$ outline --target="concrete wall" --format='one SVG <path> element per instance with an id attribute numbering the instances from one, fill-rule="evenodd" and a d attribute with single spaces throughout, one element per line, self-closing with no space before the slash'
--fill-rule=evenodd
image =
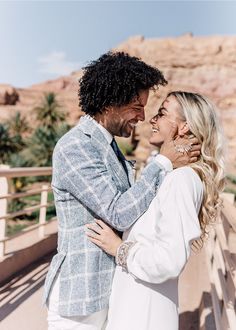
<path id="1" fill-rule="evenodd" d="M 12 275 L 39 259 L 51 252 L 55 250 L 57 245 L 57 232 L 50 235 L 27 247 L 5 256 L 3 260 L 0 263 L 0 283 L 6 282 Z"/>

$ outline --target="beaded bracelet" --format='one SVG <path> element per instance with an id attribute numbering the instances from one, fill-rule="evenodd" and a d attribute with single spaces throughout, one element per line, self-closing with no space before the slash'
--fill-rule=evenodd
<path id="1" fill-rule="evenodd" d="M 125 241 L 118 247 L 115 259 L 117 265 L 121 266 L 123 268 L 127 269 L 127 261 L 128 255 L 130 248 L 134 246 L 137 243 L 133 241 Z"/>

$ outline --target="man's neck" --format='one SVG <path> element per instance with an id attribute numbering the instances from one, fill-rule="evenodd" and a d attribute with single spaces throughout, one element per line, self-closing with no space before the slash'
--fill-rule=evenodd
<path id="1" fill-rule="evenodd" d="M 94 120 L 99 127 L 99 128 L 103 133 L 109 143 L 111 143 L 111 142 L 113 138 L 113 136 L 106 127 L 107 126 L 103 125 L 103 123 L 100 117 L 99 119 L 91 116 L 89 117 L 93 120 Z"/>
<path id="2" fill-rule="evenodd" d="M 107 128 L 107 124 L 106 115 L 105 117 L 104 113 L 96 113 L 92 118 L 98 123 L 102 126 L 111 134 L 109 131 L 108 126 Z"/>

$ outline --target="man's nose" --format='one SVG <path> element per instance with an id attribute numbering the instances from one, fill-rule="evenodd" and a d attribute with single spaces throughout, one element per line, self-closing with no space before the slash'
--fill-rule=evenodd
<path id="1" fill-rule="evenodd" d="M 143 108 L 142 112 L 141 110 L 138 117 L 139 121 L 144 121 L 145 119 L 145 113 Z"/>

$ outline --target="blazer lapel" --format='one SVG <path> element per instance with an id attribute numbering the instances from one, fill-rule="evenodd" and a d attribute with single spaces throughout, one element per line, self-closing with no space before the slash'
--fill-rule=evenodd
<path id="1" fill-rule="evenodd" d="M 116 176 L 125 188 L 129 188 L 130 186 L 129 182 L 130 178 L 130 165 L 129 163 L 127 167 L 129 174 L 129 178 L 128 178 L 122 165 L 118 159 L 111 146 L 108 142 L 104 135 L 94 122 L 90 119 L 85 116 L 80 118 L 79 128 L 86 134 L 90 136 L 93 142 L 96 146 L 96 148 L 99 148 L 107 161 L 107 162 L 112 170 L 116 175 Z"/>
<path id="2" fill-rule="evenodd" d="M 126 187 L 124 188 L 129 188 L 130 186 L 129 182 L 129 178 L 128 178 L 124 168 L 122 164 L 120 162 L 111 146 L 111 145 L 108 144 L 107 155 L 107 161 L 118 178 L 123 184 Z"/>
<path id="3" fill-rule="evenodd" d="M 126 165 L 128 172 L 128 174 L 130 185 L 133 185 L 135 181 L 135 165 L 136 161 L 134 160 L 126 160 L 125 158 Z"/>

